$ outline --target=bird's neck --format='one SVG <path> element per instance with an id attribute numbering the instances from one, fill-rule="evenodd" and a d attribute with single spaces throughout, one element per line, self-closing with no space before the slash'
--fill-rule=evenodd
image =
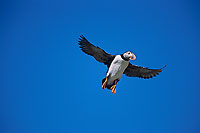
<path id="1" fill-rule="evenodd" d="M 127 59 L 122 55 L 124 54 L 121 54 L 121 58 L 126 61 L 129 61 L 129 59 Z"/>

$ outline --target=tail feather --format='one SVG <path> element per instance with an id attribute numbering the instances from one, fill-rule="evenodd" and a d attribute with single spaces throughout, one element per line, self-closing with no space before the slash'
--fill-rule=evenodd
<path id="1" fill-rule="evenodd" d="M 109 89 L 114 85 L 114 81 L 111 85 L 107 85 L 106 83 L 106 88 Z M 102 86 L 105 81 L 107 79 L 105 78 L 103 79 L 102 80 Z"/>
<path id="2" fill-rule="evenodd" d="M 103 79 L 102 80 L 102 86 L 105 81 L 107 79 L 105 78 Z"/>

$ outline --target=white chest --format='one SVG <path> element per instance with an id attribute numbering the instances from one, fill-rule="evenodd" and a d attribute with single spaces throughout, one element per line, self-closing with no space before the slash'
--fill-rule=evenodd
<path id="1" fill-rule="evenodd" d="M 129 63 L 129 61 L 126 61 L 122 59 L 120 55 L 117 55 L 114 59 L 109 68 L 108 73 L 107 71 L 107 76 L 109 76 L 108 82 L 112 82 L 117 79 L 120 79 L 124 71 L 127 67 Z"/>

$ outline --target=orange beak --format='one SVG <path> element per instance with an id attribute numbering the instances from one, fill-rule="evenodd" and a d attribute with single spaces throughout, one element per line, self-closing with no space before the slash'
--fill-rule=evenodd
<path id="1" fill-rule="evenodd" d="M 136 57 L 132 52 L 132 57 L 131 55 L 130 60 L 135 60 L 136 58 Z"/>

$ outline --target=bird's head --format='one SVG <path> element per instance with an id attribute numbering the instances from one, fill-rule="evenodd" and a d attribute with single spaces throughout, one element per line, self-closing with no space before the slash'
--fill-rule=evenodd
<path id="1" fill-rule="evenodd" d="M 136 58 L 136 57 L 132 52 L 128 51 L 122 54 L 125 59 L 128 60 L 135 60 Z"/>

